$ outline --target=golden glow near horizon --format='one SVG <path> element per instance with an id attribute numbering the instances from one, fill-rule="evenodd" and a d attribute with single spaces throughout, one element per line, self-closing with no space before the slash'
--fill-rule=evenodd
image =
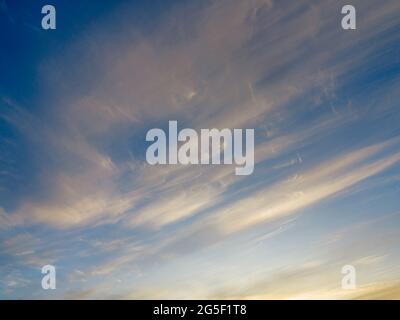
<path id="1" fill-rule="evenodd" d="M 0 79 L 0 299 L 104 299 L 399 299 L 400 193 L 400 50 L 400 1 L 354 0 L 350 4 L 337 0 L 310 1 L 238 0 L 202 1 L 113 1 L 102 3 L 85 0 L 47 8 L 42 14 L 33 4 L 16 4 L 0 0 L 1 81 Z M 212 142 L 201 150 L 203 129 L 208 129 Z M 146 133 L 168 133 L 146 141 Z M 150 149 L 157 161 L 146 161 L 146 152 Z M 169 134 L 171 124 L 177 124 L 176 135 Z M 243 133 L 242 140 L 236 138 L 235 129 Z"/>

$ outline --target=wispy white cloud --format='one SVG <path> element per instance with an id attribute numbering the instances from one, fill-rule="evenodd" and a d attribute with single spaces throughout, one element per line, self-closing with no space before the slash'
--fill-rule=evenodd
<path id="1" fill-rule="evenodd" d="M 374 88 L 377 100 L 338 97 L 338 91 L 353 80 L 356 72 L 368 67 L 370 55 L 398 39 L 398 35 L 385 33 L 396 25 L 395 13 L 400 10 L 400 2 L 354 1 L 355 5 L 363 8 L 358 30 L 350 34 L 340 31 L 338 2 L 331 0 L 318 2 L 257 0 L 241 1 L 222 0 L 175 6 L 162 15 L 152 31 L 131 27 L 129 4 L 123 5 L 108 17 L 85 30 L 59 55 L 44 60 L 38 68 L 45 89 L 57 98 L 44 104 L 39 115 L 27 111 L 11 99 L 1 98 L 7 109 L 1 113 L 2 119 L 13 125 L 37 151 L 34 160 L 39 171 L 38 194 L 22 194 L 15 208 L 9 212 L 0 208 L 0 229 L 5 230 L 21 227 L 49 228 L 65 232 L 90 232 L 87 238 L 72 243 L 78 246 L 85 242 L 92 250 L 81 248 L 73 254 L 100 260 L 92 267 L 76 266 L 71 282 L 106 277 L 129 266 L 133 268 L 147 259 L 161 261 L 168 255 L 174 256 L 182 245 L 195 251 L 268 224 L 278 222 L 276 230 L 253 238 L 259 244 L 287 233 L 294 228 L 279 222 L 284 217 L 292 218 L 305 209 L 353 190 L 355 186 L 368 185 L 368 179 L 386 172 L 400 161 L 398 141 L 391 138 L 397 129 L 384 128 L 363 134 L 363 139 L 343 137 L 350 126 L 368 126 L 368 121 L 383 119 L 394 112 L 389 98 L 397 98 L 398 82 Z M 255 173 L 252 177 L 234 177 L 233 166 L 150 166 L 143 162 L 144 144 L 142 133 L 149 125 L 158 126 L 176 118 L 182 126 L 196 128 L 256 128 Z M 56 249 L 66 249 L 59 242 L 45 256 L 46 244 L 11 237 L 6 244 L 6 253 L 34 265 L 47 261 L 55 261 Z M 133 292 L 129 297 L 161 297 L 169 293 L 169 289 L 156 287 Z M 276 297 L 324 295 L 305 287 L 303 291 L 272 292 Z M 116 239 L 106 234 L 102 240 L 90 238 L 98 227 L 115 227 Z M 108 290 L 94 289 L 71 292 L 70 296 L 83 298 L 104 294 Z M 264 292 L 255 291 L 250 294 L 236 292 L 239 297 L 266 297 Z M 198 297 L 210 296 L 206 287 L 198 286 Z M 321 266 L 307 264 L 298 274 L 308 276 L 303 271 Z M 373 261 L 372 254 L 365 256 L 364 263 Z M 182 296 L 188 292 L 182 288 Z"/>

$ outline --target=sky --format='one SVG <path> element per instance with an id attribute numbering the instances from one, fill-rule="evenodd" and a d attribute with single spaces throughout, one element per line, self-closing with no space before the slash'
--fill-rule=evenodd
<path id="1" fill-rule="evenodd" d="M 350 0 L 357 13 L 357 30 L 343 30 L 341 9 L 348 1 L 265 0 L 115 1 L 47 1 L 0 0 L 0 299 L 400 299 L 400 291 L 400 17 L 399 0 Z M 255 130 L 255 167 L 252 175 L 235 176 L 235 165 L 149 165 L 146 161 L 146 133 L 153 128 L 167 128 L 170 120 L 178 121 L 178 128 L 250 128 Z M 51 3 L 56 8 L 57 30 L 41 29 L 41 6 Z M 43 265 L 56 266 L 57 289 L 45 291 L 41 285 Z M 356 289 L 342 289 L 342 269 L 344 265 L 353 265 L 356 271 Z"/>

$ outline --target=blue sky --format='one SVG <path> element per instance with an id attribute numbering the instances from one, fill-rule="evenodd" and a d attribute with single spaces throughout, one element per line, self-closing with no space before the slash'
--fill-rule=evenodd
<path id="1" fill-rule="evenodd" d="M 357 29 L 345 31 L 340 26 L 342 1 L 276 1 L 272 0 L 226 1 L 51 1 L 57 11 L 57 30 L 41 30 L 41 8 L 47 1 L 1 1 L 0 11 L 0 299 L 22 299 L 258 298 L 262 299 L 319 298 L 399 298 L 400 150 L 399 74 L 400 68 L 400 4 L 394 0 L 353 1 L 357 14 Z M 177 120 L 179 128 L 255 128 L 255 171 L 251 176 L 236 176 L 231 165 L 189 166 L 180 165 L 150 166 L 145 160 L 147 130 L 157 127 L 167 128 L 169 120 Z M 41 289 L 41 266 L 52 264 L 57 268 L 57 290 Z M 341 290 L 341 267 L 354 264 L 357 272 L 357 290 Z"/>

